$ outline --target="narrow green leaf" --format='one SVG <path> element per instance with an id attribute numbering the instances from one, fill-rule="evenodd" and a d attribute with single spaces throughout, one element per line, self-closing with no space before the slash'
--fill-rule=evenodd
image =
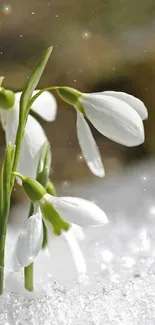
<path id="1" fill-rule="evenodd" d="M 48 181 L 49 177 L 50 170 L 51 164 L 51 152 L 49 144 L 48 140 L 47 142 L 46 140 L 42 147 L 40 155 L 40 158 L 37 171 L 37 176 L 36 180 L 42 185 L 46 188 L 47 186 Z"/>
<path id="2" fill-rule="evenodd" d="M 0 175 L 0 219 L 2 217 L 3 213 L 3 166 L 2 164 Z"/>
<path id="3" fill-rule="evenodd" d="M 51 47 L 50 47 L 46 50 L 44 55 L 43 56 L 40 60 L 35 70 L 29 79 L 29 80 L 21 96 L 20 103 L 20 111 L 21 117 L 25 116 L 25 113 L 28 114 L 27 109 L 29 102 L 33 92 L 37 86 L 39 82 L 45 68 L 49 58 L 53 49 L 52 45 Z"/>
<path id="4" fill-rule="evenodd" d="M 47 185 L 47 189 L 46 189 L 48 194 L 53 195 L 51 196 L 56 196 L 56 190 L 53 183 L 52 183 L 50 179 L 49 178 Z"/>
<path id="5" fill-rule="evenodd" d="M 22 142 L 24 134 L 24 130 L 28 115 L 29 111 L 31 107 L 30 103 L 30 99 L 34 90 L 38 84 L 44 70 L 46 66 L 48 60 L 51 54 L 53 47 L 49 47 L 46 51 L 44 55 L 39 62 L 34 72 L 30 78 L 26 87 L 23 92 L 21 96 L 20 102 L 19 119 L 19 123 L 16 135 L 16 139 L 15 142 L 16 148 L 14 157 L 13 168 L 13 172 L 16 172 L 20 155 L 21 145 L 22 147 Z M 12 173 L 11 184 L 11 188 L 13 188 L 14 182 L 14 176 Z"/>
<path id="6" fill-rule="evenodd" d="M 5 255 L 5 246 L 6 234 L 8 219 L 8 217 L 10 209 L 11 186 L 12 163 L 13 161 L 14 151 L 15 147 L 12 147 L 11 143 L 9 143 L 5 153 L 3 164 L 1 171 L 1 175 L 0 184 L 2 192 L 2 195 L 0 199 L 1 208 L 0 211 L 0 294 L 1 296 L 3 292 L 4 280 L 4 275 Z"/>
<path id="7" fill-rule="evenodd" d="M 11 190 L 10 186 L 12 170 L 12 165 L 14 153 L 15 147 L 12 146 L 10 142 L 7 147 L 4 159 L 3 168 L 3 205 L 4 207 L 3 212 L 4 216 L 7 216 L 9 211 L 10 204 L 10 200 Z M 7 223 L 7 220 L 6 221 Z"/>
<path id="8" fill-rule="evenodd" d="M 14 147 L 9 143 L 5 153 L 3 164 L 1 171 L 1 195 L 0 202 L 1 206 L 0 213 L 0 238 L 5 237 L 6 227 L 7 227 L 8 217 L 10 205 L 10 201 L 11 191 L 10 184 L 12 168 L 12 164 L 14 151 Z"/>

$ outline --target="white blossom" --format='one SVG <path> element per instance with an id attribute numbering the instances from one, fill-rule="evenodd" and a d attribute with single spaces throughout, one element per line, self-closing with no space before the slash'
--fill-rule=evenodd
<path id="1" fill-rule="evenodd" d="M 83 155 L 91 171 L 96 175 L 102 177 L 104 176 L 104 169 L 99 151 L 96 144 L 89 127 L 83 114 L 79 110 L 79 106 L 83 109 L 87 118 L 100 133 L 112 140 L 128 147 L 137 146 L 143 143 L 145 138 L 144 131 L 143 122 L 148 116 L 147 110 L 142 101 L 131 95 L 122 92 L 106 91 L 104 92 L 88 94 L 84 93 L 78 94 L 77 101 L 75 105 L 77 112 L 77 134 Z"/>
<path id="2" fill-rule="evenodd" d="M 108 219 L 104 211 L 100 209 L 97 205 L 92 202 L 82 199 L 74 197 L 56 197 L 46 194 L 43 199 L 38 202 L 40 206 L 34 214 L 29 218 L 28 218 L 26 227 L 24 231 L 22 231 L 18 239 L 16 247 L 16 253 L 18 261 L 21 266 L 26 266 L 33 262 L 41 249 L 43 236 L 42 221 L 44 221 L 48 232 L 48 236 L 53 240 L 60 237 L 54 235 L 54 227 L 51 225 L 57 222 L 56 220 L 52 221 L 53 216 L 48 216 L 48 221 L 45 217 L 41 212 L 42 208 L 42 204 L 44 204 L 49 201 L 51 204 L 62 219 L 70 223 L 72 227 L 67 231 L 61 231 L 61 236 L 63 236 L 66 242 L 73 259 L 76 268 L 78 273 L 86 273 L 87 270 L 86 263 L 79 245 L 79 240 L 82 240 L 83 235 L 79 226 L 82 226 L 82 228 L 101 226 L 108 223 Z M 79 235 L 74 236 L 75 233 Z"/>
<path id="3" fill-rule="evenodd" d="M 18 167 L 17 170 L 19 173 L 35 178 L 41 148 L 44 143 L 47 139 L 44 131 L 42 127 L 36 119 L 29 114 L 27 121 L 25 129 Z M 21 93 L 17 92 L 15 95 L 15 104 L 11 109 L 7 110 L 0 109 L 0 116 L 1 122 L 5 132 L 6 141 L 7 145 L 10 142 L 14 144 L 19 121 L 19 102 Z M 56 117 L 57 107 L 56 101 L 53 95 L 46 91 L 41 94 L 33 104 L 31 110 L 37 114 L 41 117 L 46 121 L 54 121 Z M 34 91 L 33 94 L 34 95 L 39 91 Z M 21 183 L 19 179 L 18 178 L 18 182 Z"/>

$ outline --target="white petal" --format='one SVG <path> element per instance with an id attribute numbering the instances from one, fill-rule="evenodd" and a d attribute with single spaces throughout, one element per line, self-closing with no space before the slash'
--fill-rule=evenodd
<path id="1" fill-rule="evenodd" d="M 122 100 L 128 104 L 133 108 L 135 109 L 142 119 L 143 120 L 147 119 L 148 117 L 148 113 L 147 109 L 142 101 L 132 95 L 123 92 L 109 91 L 105 91 L 101 93 L 98 94 L 106 95 L 118 98 L 118 99 Z"/>
<path id="2" fill-rule="evenodd" d="M 105 224 L 108 223 L 108 219 L 106 215 L 102 209 L 100 208 L 94 203 L 84 199 L 73 197 L 55 197 L 48 194 L 44 195 L 44 199 L 46 199 L 52 203 L 55 209 L 60 215 L 63 219 L 69 222 L 85 227 L 96 226 L 100 226 Z"/>
<path id="3" fill-rule="evenodd" d="M 78 139 L 82 152 L 84 159 L 85 159 L 88 166 L 92 172 L 92 173 L 96 175 L 96 176 L 103 177 L 105 174 L 101 158 L 100 154 L 95 141 L 93 137 L 90 129 L 87 123 L 84 118 L 82 113 L 77 110 L 77 135 Z"/>
<path id="4" fill-rule="evenodd" d="M 62 235 L 63 235 L 65 239 L 71 254 L 76 268 L 78 274 L 82 274 L 87 273 L 87 268 L 86 264 L 85 259 L 82 252 L 77 240 L 76 239 L 72 231 L 73 230 L 71 230 L 66 233 L 64 231 Z"/>
<path id="5" fill-rule="evenodd" d="M 43 238 L 42 215 L 39 213 L 36 214 L 31 216 L 27 221 L 27 226 L 25 230 L 21 233 L 18 239 L 16 247 L 16 252 L 17 258 L 21 266 L 25 267 L 32 263 L 40 251 L 41 249 Z"/>
<path id="6" fill-rule="evenodd" d="M 93 94 L 91 95 L 85 94 L 82 95 L 79 100 L 81 104 L 82 104 L 89 119 L 96 129 L 102 134 L 108 138 L 116 142 L 129 147 L 134 146 L 141 145 L 144 141 L 144 129 L 143 125 L 142 120 L 137 112 L 129 105 L 125 102 L 117 98 L 105 95 L 100 95 L 100 96 Z"/>
<path id="7" fill-rule="evenodd" d="M 50 92 L 46 91 L 39 96 L 33 104 L 31 108 L 32 112 L 33 111 L 46 121 L 53 121 L 56 119 L 57 107 L 57 103 L 55 98 Z M 21 96 L 21 92 L 17 92 L 15 95 L 19 102 Z M 33 92 L 33 96 L 34 95 L 40 90 L 36 90 Z"/>
<path id="8" fill-rule="evenodd" d="M 4 131 L 6 130 L 6 126 L 8 113 L 8 110 L 0 109 L 0 123 Z"/>
<path id="9" fill-rule="evenodd" d="M 28 119 L 26 125 L 25 132 L 23 140 L 21 152 L 18 166 L 17 171 L 22 174 L 26 176 L 28 176 L 32 178 L 35 178 L 36 174 L 40 151 L 43 144 L 46 140 L 47 139 L 43 129 L 39 123 L 31 116 L 29 114 Z M 7 145 L 10 141 L 13 145 L 15 141 L 15 140 L 18 123 L 19 118 L 18 117 L 18 108 L 16 107 L 15 109 L 11 110 L 10 111 L 8 115 L 6 127 L 6 139 Z M 21 184 L 20 180 L 18 178 L 18 182 Z"/>
<path id="10" fill-rule="evenodd" d="M 79 226 L 75 224 L 72 224 L 72 228 L 71 228 L 73 233 L 77 240 L 82 241 L 85 239 L 85 235 L 82 227 Z"/>

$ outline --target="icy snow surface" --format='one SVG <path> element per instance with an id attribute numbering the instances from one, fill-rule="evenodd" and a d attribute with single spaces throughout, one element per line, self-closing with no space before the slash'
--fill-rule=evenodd
<path id="1" fill-rule="evenodd" d="M 110 181 L 99 181 L 89 184 L 79 185 L 71 184 L 66 190 L 59 188 L 59 194 L 81 196 L 94 201 L 104 209 L 111 222 L 105 227 L 85 232 L 86 238 L 80 240 L 80 245 L 87 262 L 88 270 L 88 275 L 81 275 L 80 279 L 76 279 L 76 273 L 69 254 L 64 248 L 63 242 L 55 243 L 49 252 L 41 253 L 36 262 L 36 288 L 43 288 L 42 296 L 36 295 L 33 300 L 23 291 L 20 282 L 21 273 L 17 272 L 16 274 L 8 273 L 6 284 L 6 292 L 0 302 L 0 325 L 7 325 L 52 325 L 151 325 L 155 325 L 155 162 L 146 162 L 126 171 L 121 178 Z M 16 223 L 10 222 L 9 226 L 10 238 L 14 237 Z M 13 211 L 17 219 L 21 219 L 23 207 Z M 7 243 L 10 253 L 13 246 L 13 238 L 11 243 Z"/>

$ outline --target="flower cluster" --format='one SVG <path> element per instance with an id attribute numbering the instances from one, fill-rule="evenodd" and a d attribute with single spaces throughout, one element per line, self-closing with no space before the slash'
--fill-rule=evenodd
<path id="1" fill-rule="evenodd" d="M 57 112 L 57 104 L 55 98 L 48 90 L 57 90 L 58 95 L 65 101 L 76 109 L 77 117 L 76 127 L 77 131 L 77 136 L 82 152 L 84 158 L 89 168 L 96 176 L 103 177 L 105 172 L 100 153 L 88 124 L 87 119 L 103 135 L 112 140 L 128 147 L 141 145 L 144 141 L 144 131 L 143 120 L 147 119 L 148 115 L 147 110 L 143 102 L 131 95 L 122 92 L 106 91 L 98 93 L 87 94 L 68 87 L 50 87 L 49 89 L 35 90 L 37 86 L 51 52 L 53 48 L 49 48 L 44 55 L 36 69 L 30 78 L 26 87 L 22 93 L 15 93 L 0 86 L 0 118 L 1 124 L 5 132 L 7 148 L 1 172 L 0 183 L 1 192 L 0 195 L 0 239 L 0 267 L 2 271 L 0 274 L 0 293 L 3 293 L 3 271 L 5 264 L 5 240 L 8 217 L 10 209 L 10 199 L 15 177 L 23 187 L 31 203 L 30 213 L 24 230 L 20 233 L 18 233 L 15 251 L 17 259 L 21 267 L 28 268 L 29 272 L 25 272 L 25 287 L 32 292 L 33 288 L 33 271 L 30 276 L 30 267 L 44 245 L 48 245 L 48 238 L 53 238 L 63 236 L 66 240 L 78 273 L 82 273 L 87 271 L 87 266 L 78 242 L 78 237 L 83 236 L 83 229 L 90 227 L 95 227 L 104 225 L 108 222 L 108 218 L 103 210 L 102 210 L 94 203 L 84 199 L 73 197 L 57 197 L 49 180 L 50 174 L 51 154 L 46 135 L 40 123 L 29 113 L 34 112 L 47 122 L 51 122 L 55 120 Z"/>

